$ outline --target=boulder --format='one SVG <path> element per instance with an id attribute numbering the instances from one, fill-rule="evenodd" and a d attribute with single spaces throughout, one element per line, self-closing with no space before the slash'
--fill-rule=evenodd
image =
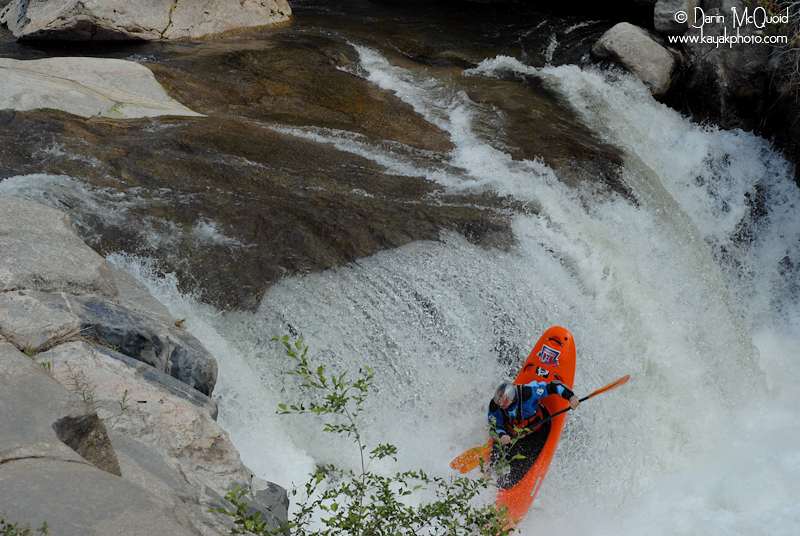
<path id="1" fill-rule="evenodd" d="M 148 68 L 135 62 L 108 58 L 74 57 L 57 57 L 37 60 L 18 60 L 0 57 L 0 109 L 25 110 L 48 108 L 60 110 L 86 118 L 99 117 L 122 119 L 161 116 L 202 116 L 169 97 Z"/>
<path id="2" fill-rule="evenodd" d="M 671 35 L 680 35 L 686 32 L 689 28 L 695 24 L 695 17 L 696 13 L 695 8 L 701 7 L 702 0 L 658 0 L 654 7 L 654 13 L 653 20 L 654 28 L 659 32 Z M 682 13 L 686 15 L 685 19 L 677 14 Z"/>
<path id="3" fill-rule="evenodd" d="M 206 395 L 213 393 L 218 370 L 216 361 L 195 337 L 174 325 L 153 323 L 120 305 L 96 297 L 25 290 L 0 293 L 0 334 L 18 347 L 38 352 L 72 341 L 82 340 L 105 345 L 124 355 L 152 366 L 161 372 L 166 373 Z"/>
<path id="4" fill-rule="evenodd" d="M 45 521 L 54 535 L 74 536 L 97 534 L 188 536 L 202 534 L 193 529 L 184 505 L 177 508 L 164 507 L 160 499 L 135 483 L 120 478 L 122 471 L 105 426 L 94 410 L 85 404 L 81 396 L 64 388 L 45 369 L 6 341 L 0 344 L 0 492 L 3 513 L 10 522 L 39 526 Z"/>
<path id="5" fill-rule="evenodd" d="M 148 289 L 131 274 L 112 263 L 108 263 L 108 268 L 114 280 L 118 293 L 115 298 L 114 302 L 137 315 L 148 319 L 152 322 L 170 325 L 174 324 L 174 320 L 168 309 L 151 294 Z"/>
<path id="6" fill-rule="evenodd" d="M 679 62 L 675 55 L 660 44 L 643 29 L 628 23 L 619 23 L 603 34 L 592 49 L 592 53 L 595 57 L 614 61 L 622 65 L 638 77 L 648 88 L 653 96 L 657 98 L 664 97 L 674 82 L 678 72 Z"/>
<path id="7" fill-rule="evenodd" d="M 17 290 L 0 293 L 0 334 L 17 347 L 31 353 L 35 353 L 68 341 L 81 338 L 81 322 L 79 317 L 69 309 L 68 299 L 73 296 L 65 293 L 53 293 L 30 290 Z"/>
<path id="8" fill-rule="evenodd" d="M 153 40 L 187 38 L 195 38 L 232 31 L 243 28 L 269 25 L 289 20 L 291 10 L 286 0 L 149 0 L 145 2 L 132 2 L 124 0 L 12 0 L 0 13 L 0 19 L 17 38 L 33 40 Z"/>
<path id="9" fill-rule="evenodd" d="M 78 241 L 67 218 L 58 211 L 0 194 L 0 279 L 7 288 L 0 292 L 0 505 L 9 522 L 39 526 L 45 521 L 54 535 L 114 535 L 213 536 L 231 531 L 231 517 L 208 511 L 230 507 L 224 498 L 228 491 L 237 487 L 250 491 L 246 501 L 275 529 L 288 519 L 288 498 L 284 489 L 258 478 L 244 465 L 225 431 L 216 423 L 217 404 L 202 392 L 210 394 L 216 377 L 216 362 L 197 339 L 176 326 L 169 313 L 136 281 Z"/>
<path id="10" fill-rule="evenodd" d="M 10 521 L 39 527 L 45 521 L 51 534 L 62 536 L 100 536 L 111 535 L 126 536 L 143 535 L 176 536 L 197 536 L 201 533 L 193 529 L 184 512 L 164 506 L 159 498 L 136 484 L 86 465 L 46 459 L 23 459 L 0 466 L 0 495 L 3 499 L 3 510 Z"/>
<path id="11" fill-rule="evenodd" d="M 212 419 L 216 420 L 218 413 L 217 403 L 211 398 L 178 379 L 164 373 L 147 364 L 120 353 L 110 348 L 100 345 L 93 345 L 93 351 L 123 363 L 135 371 L 135 376 L 140 380 L 147 383 L 151 389 L 155 389 L 176 397 L 181 398 L 207 412 Z"/>
<path id="12" fill-rule="evenodd" d="M 229 506 L 223 498 L 227 491 L 236 487 L 251 490 L 246 502 L 262 511 L 276 528 L 279 521 L 287 518 L 288 498 L 284 490 L 256 477 L 243 464 L 227 433 L 215 422 L 216 404 L 202 395 L 142 363 L 105 348 L 83 342 L 70 342 L 36 355 L 36 360 L 48 369 L 54 377 L 66 387 L 89 386 L 96 412 L 108 425 L 111 440 L 116 450 L 123 478 L 143 486 L 172 508 L 185 507 L 193 525 L 197 530 L 210 536 L 225 528 L 226 516 L 209 516 L 206 510 Z"/>
<path id="13" fill-rule="evenodd" d="M 0 335 L 19 348 L 39 352 L 70 341 L 83 340 L 108 346 L 127 356 L 150 365 L 206 395 L 213 393 L 218 370 L 216 360 L 195 337 L 176 325 L 165 308 L 160 304 L 132 277 L 110 263 L 88 247 L 75 235 L 68 217 L 59 211 L 6 195 L 0 194 L 0 281 L 5 292 L 0 292 Z"/>

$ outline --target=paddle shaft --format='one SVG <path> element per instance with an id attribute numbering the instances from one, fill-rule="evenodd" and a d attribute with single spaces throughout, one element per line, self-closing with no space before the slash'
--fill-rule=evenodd
<path id="1" fill-rule="evenodd" d="M 615 388 L 629 381 L 630 375 L 627 375 L 611 383 L 578 400 L 581 403 L 597 395 Z M 552 419 L 573 409 L 569 407 L 553 414 L 539 422 L 532 423 L 537 427 L 542 425 Z"/>
<path id="2" fill-rule="evenodd" d="M 559 411 L 542 420 L 543 421 L 532 423 L 537 427 L 538 427 L 558 416 L 571 410 L 572 408 L 569 407 Z M 587 396 L 578 400 L 582 403 L 592 397 L 591 396 Z"/>

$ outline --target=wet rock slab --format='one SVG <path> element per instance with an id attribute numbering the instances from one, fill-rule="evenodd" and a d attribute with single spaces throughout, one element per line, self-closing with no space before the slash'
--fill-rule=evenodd
<path id="1" fill-rule="evenodd" d="M 451 146 L 447 135 L 391 94 L 346 71 L 356 54 L 348 45 L 323 38 L 290 38 L 277 32 L 273 39 L 141 47 L 137 51 L 173 98 L 208 117 L 195 119 L 85 120 L 50 111 L 0 113 L 0 141 L 6 148 L 1 178 L 19 177 L 2 183 L 3 191 L 56 206 L 71 214 L 84 240 L 102 254 L 123 251 L 156 260 L 160 270 L 177 273 L 182 290 L 192 290 L 203 300 L 223 309 L 254 309 L 268 286 L 288 274 L 305 273 L 344 264 L 419 239 L 438 239 L 441 230 L 457 230 L 478 244 L 506 244 L 511 237 L 503 201 L 480 195 L 453 195 L 423 177 L 394 174 L 373 161 L 326 144 L 291 135 L 285 129 L 320 127 L 347 133 L 366 148 L 392 142 L 407 157 L 438 161 Z"/>

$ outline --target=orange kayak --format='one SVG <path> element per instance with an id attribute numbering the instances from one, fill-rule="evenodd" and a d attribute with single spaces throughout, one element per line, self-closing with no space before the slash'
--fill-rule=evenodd
<path id="1" fill-rule="evenodd" d="M 566 420 L 566 413 L 555 417 L 533 432 L 518 440 L 511 453 L 519 452 L 524 455 L 524 459 L 512 461 L 510 473 L 497 478 L 497 482 L 499 490 L 496 505 L 507 507 L 507 514 L 518 523 L 523 519 L 535 498 L 552 461 Z M 538 341 L 525 362 L 513 384 L 525 384 L 535 381 L 546 381 L 559 380 L 572 390 L 575 375 L 576 361 L 576 353 L 575 344 L 571 332 L 561 327 L 555 326 L 547 330 Z M 539 401 L 544 418 L 569 407 L 568 402 L 557 395 L 551 395 Z"/>

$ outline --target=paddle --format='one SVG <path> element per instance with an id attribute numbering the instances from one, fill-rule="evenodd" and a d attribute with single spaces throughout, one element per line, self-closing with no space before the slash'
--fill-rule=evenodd
<path id="1" fill-rule="evenodd" d="M 492 439 L 482 446 L 471 449 L 463 453 L 454 459 L 450 464 L 451 468 L 458 470 L 462 474 L 470 471 L 480 465 L 481 459 L 488 460 L 491 452 L 492 444 Z M 591 398 L 600 394 L 614 389 L 624 384 L 630 379 L 630 375 L 627 375 L 603 387 L 580 399 L 581 403 Z M 572 408 L 567 408 L 549 416 L 535 425 L 538 427 L 557 416 L 569 411 Z"/>

